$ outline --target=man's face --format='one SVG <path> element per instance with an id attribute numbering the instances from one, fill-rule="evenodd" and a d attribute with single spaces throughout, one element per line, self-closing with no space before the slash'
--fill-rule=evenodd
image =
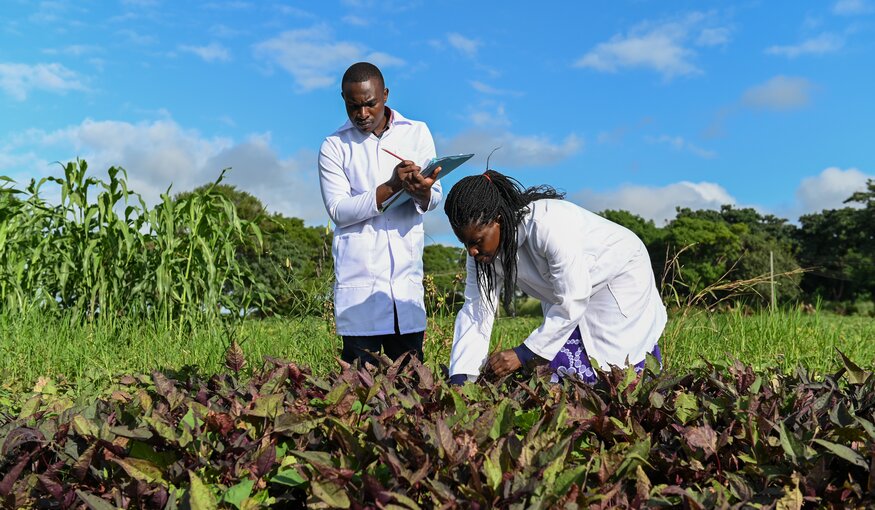
<path id="1" fill-rule="evenodd" d="M 372 77 L 369 81 L 347 83 L 342 86 L 342 96 L 345 102 L 346 111 L 351 122 L 360 130 L 367 133 L 371 133 L 375 131 L 379 134 L 383 131 L 388 120 L 385 115 L 385 103 L 388 97 L 388 89 L 384 88 L 378 79 Z"/>

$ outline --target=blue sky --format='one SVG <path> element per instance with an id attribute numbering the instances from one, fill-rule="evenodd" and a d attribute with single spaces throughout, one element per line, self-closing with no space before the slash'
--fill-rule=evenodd
<path id="1" fill-rule="evenodd" d="M 800 214 L 835 207 L 875 175 L 875 0 L 715 2 L 711 1 L 503 2 L 356 0 L 298 2 L 126 0 L 30 1 L 3 0 L 0 17 L 0 173 L 22 181 L 59 172 L 53 162 L 84 158 L 98 174 L 113 164 L 127 169 L 132 187 L 151 202 L 172 183 L 174 192 L 186 190 L 214 179 L 223 167 L 232 167 L 228 181 L 258 196 L 271 209 L 319 225 L 328 222 L 318 194 L 316 159 L 321 140 L 346 120 L 338 83 L 349 64 L 366 59 L 382 67 L 390 93 L 388 105 L 431 126 L 439 154 L 474 152 L 478 156 L 443 181 L 446 188 L 462 176 L 485 169 L 485 154 L 500 145 L 490 164 L 528 185 L 547 183 L 566 191 L 569 199 L 593 210 L 625 208 L 663 225 L 678 205 L 712 209 L 729 202 L 796 220 Z M 428 216 L 427 228 L 432 241 L 454 242 L 442 212 Z"/>

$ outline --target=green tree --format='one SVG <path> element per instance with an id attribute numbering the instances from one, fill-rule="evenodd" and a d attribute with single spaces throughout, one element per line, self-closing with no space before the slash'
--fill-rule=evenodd
<path id="1" fill-rule="evenodd" d="M 762 215 L 753 208 L 736 209 L 730 205 L 721 206 L 720 216 L 739 233 L 742 244 L 742 254 L 729 275 L 732 280 L 749 280 L 769 274 L 774 264 L 774 274 L 785 274 L 776 280 L 776 298 L 783 302 L 796 302 L 802 295 L 800 285 L 802 274 L 796 271 L 801 267 L 795 255 L 797 250 L 795 239 L 796 228 L 785 219 L 770 215 Z M 769 282 L 755 284 L 754 288 L 761 304 L 768 304 L 771 300 L 771 286 Z"/>
<path id="2" fill-rule="evenodd" d="M 690 294 L 695 294 L 724 278 L 741 255 L 743 246 L 740 235 L 745 231 L 743 227 L 731 226 L 723 220 L 717 211 L 694 211 L 679 207 L 677 217 L 666 226 L 663 241 L 666 253 L 677 254 L 677 263 L 673 268 L 667 279 L 673 280 L 675 291 L 685 287 Z"/>
<path id="3" fill-rule="evenodd" d="M 846 207 L 839 209 L 830 209 L 802 216 L 800 220 L 801 227 L 797 235 L 800 248 L 800 261 L 811 269 L 802 280 L 803 290 L 813 295 L 818 295 L 828 300 L 843 301 L 852 301 L 860 298 L 875 299 L 875 181 L 869 180 L 865 190 L 852 194 L 845 203 L 859 203 L 863 207 Z"/>

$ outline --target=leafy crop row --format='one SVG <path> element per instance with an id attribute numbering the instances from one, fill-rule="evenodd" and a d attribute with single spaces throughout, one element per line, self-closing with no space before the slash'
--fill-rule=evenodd
<path id="1" fill-rule="evenodd" d="M 87 404 L 72 403 L 52 383 L 39 384 L 14 413 L 0 414 L 0 505 L 7 507 L 121 508 L 519 508 L 634 507 L 739 508 L 866 507 L 875 504 L 875 377 L 844 359 L 845 368 L 832 376 L 813 377 L 801 368 L 792 376 L 769 370 L 758 373 L 739 362 L 726 366 L 706 365 L 687 374 L 660 373 L 650 364 L 642 376 L 619 370 L 601 373 L 594 387 L 572 382 L 552 386 L 539 374 L 452 388 L 414 359 L 404 368 L 386 363 L 380 374 L 353 367 L 325 379 L 314 377 L 304 368 L 268 357 L 265 366 L 245 381 L 230 373 L 205 378 L 189 373 L 124 376 L 110 395 Z"/>
<path id="2" fill-rule="evenodd" d="M 128 188 L 125 170 L 113 167 L 107 171 L 108 181 L 89 176 L 85 160 L 65 164 L 63 176 L 33 180 L 23 189 L 17 189 L 8 177 L 0 176 L 0 283 L 0 311 L 16 314 L 33 307 L 48 311 L 61 311 L 74 319 L 132 317 L 168 323 L 183 317 L 216 317 L 222 308 L 236 312 L 245 311 L 264 297 L 264 291 L 251 283 L 251 276 L 237 260 L 237 251 L 248 242 L 261 242 L 261 233 L 255 222 L 240 219 L 232 202 L 214 189 L 224 177 L 224 172 L 210 187 L 178 199 L 171 198 L 169 189 L 161 195 L 161 202 L 150 209 L 139 195 Z M 41 196 L 46 183 L 56 185 L 60 201 L 56 205 Z"/>

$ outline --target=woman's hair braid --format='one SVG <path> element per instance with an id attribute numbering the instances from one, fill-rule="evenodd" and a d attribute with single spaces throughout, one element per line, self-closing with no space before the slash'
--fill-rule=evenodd
<path id="1" fill-rule="evenodd" d="M 562 199 L 564 194 L 547 185 L 525 188 L 515 179 L 493 170 L 488 170 L 483 174 L 465 177 L 453 186 L 446 198 L 444 209 L 456 236 L 460 239 L 462 230 L 469 226 L 484 226 L 498 220 L 500 227 L 500 235 L 498 256 L 504 269 L 501 301 L 507 313 L 513 313 L 512 299 L 516 284 L 517 268 L 517 231 L 520 222 L 529 211 L 528 205 L 534 201 L 542 199 Z M 495 271 L 493 263 L 483 264 L 475 261 L 478 288 L 482 294 L 490 295 L 495 287 Z"/>

